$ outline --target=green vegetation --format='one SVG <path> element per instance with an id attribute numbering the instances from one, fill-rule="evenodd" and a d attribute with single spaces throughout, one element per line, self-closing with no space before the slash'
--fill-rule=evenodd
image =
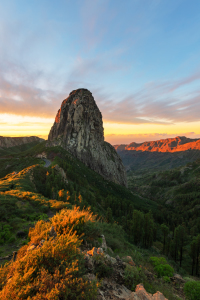
<path id="1" fill-rule="evenodd" d="M 150 260 L 153 264 L 154 266 L 154 270 L 156 273 L 158 277 L 165 277 L 165 281 L 169 280 L 168 279 L 168 278 L 166 280 L 166 276 L 167 277 L 172 277 L 174 273 L 174 269 L 169 265 L 167 263 L 165 258 L 161 257 L 151 257 Z"/>
<path id="2" fill-rule="evenodd" d="M 110 261 L 104 258 L 103 256 L 99 255 L 95 257 L 95 266 L 94 273 L 97 277 L 97 278 L 101 279 L 105 277 L 110 277 L 112 275 L 113 271 L 112 265 Z"/>
<path id="3" fill-rule="evenodd" d="M 199 300 L 200 298 L 200 282 L 199 282 L 189 281 L 191 282 L 187 282 L 184 287 L 184 291 L 186 296 L 188 300 Z"/>
<path id="4" fill-rule="evenodd" d="M 0 237 L 0 246 L 1 256 L 5 256 L 13 252 L 10 251 L 16 250 L 27 238 L 29 227 L 34 226 L 34 222 L 41 219 L 48 219 L 48 214 L 51 215 L 62 208 L 67 207 L 67 203 L 62 201 L 49 199 L 36 192 L 34 184 L 31 179 L 33 170 L 36 166 L 32 166 L 23 170 L 17 174 L 8 174 L 7 176 L 0 180 L 0 226 L 1 230 Z M 10 248 L 11 243 L 14 249 Z"/>
<path id="5" fill-rule="evenodd" d="M 169 153 L 171 152 L 150 152 L 146 151 L 142 152 L 133 150 L 129 150 L 127 151 L 123 151 L 119 153 L 122 159 L 124 165 L 127 167 L 129 176 L 140 176 L 140 175 L 144 176 L 153 172 L 159 172 L 173 169 L 185 166 L 187 164 L 195 162 L 198 159 L 200 159 L 200 150 L 190 150 L 179 152 Z"/>
<path id="6" fill-rule="evenodd" d="M 12 147 L 6 148 L 2 148 L 1 146 L 0 153 L 0 157 L 15 156 L 18 154 L 22 154 L 21 153 L 30 149 L 39 144 L 40 143 L 36 141 L 34 142 L 28 143 Z"/>
<path id="7" fill-rule="evenodd" d="M 140 267 L 132 267 L 128 265 L 127 264 L 125 271 L 125 283 L 126 287 L 133 291 L 134 291 L 137 285 L 138 284 L 142 282 L 146 279 L 146 275 L 145 277 L 144 273 Z"/>
<path id="8" fill-rule="evenodd" d="M 199 276 L 199 252 L 200 212 L 200 161 L 199 160 L 179 168 L 155 173 L 149 173 L 144 175 L 129 177 L 130 188 L 134 192 L 136 191 L 145 198 L 148 198 L 156 203 L 159 207 L 159 214 L 153 212 L 154 221 L 162 225 L 157 227 L 157 241 L 155 244 L 162 253 L 172 258 L 180 268 L 180 272 L 184 273 L 183 269 L 190 273 L 190 274 Z"/>
<path id="9" fill-rule="evenodd" d="M 126 286 L 133 290 L 138 283 L 143 282 L 147 291 L 154 294 L 158 289 L 169 299 L 177 299 L 173 294 L 173 289 L 170 284 L 174 271 L 184 276 L 189 274 L 199 276 L 200 234 L 200 199 L 200 162 L 197 161 L 183 168 L 162 172 L 129 177 L 130 190 L 104 179 L 66 151 L 59 147 L 46 147 L 44 142 L 24 151 L 13 154 L 10 158 L 0 160 L 2 177 L 0 181 L 0 256 L 4 257 L 24 245 L 19 252 L 23 254 L 17 263 L 11 262 L 2 267 L 1 274 L 3 280 L 2 291 L 3 299 L 16 298 L 13 291 L 27 299 L 21 286 L 27 287 L 27 294 L 34 299 L 39 299 L 40 286 L 39 281 L 51 286 L 52 290 L 60 296 L 66 291 L 61 287 L 61 295 L 54 288 L 56 284 L 60 285 L 62 280 L 66 285 L 72 282 L 64 274 L 57 276 L 57 272 L 61 270 L 70 270 L 68 274 L 73 274 L 74 282 L 81 282 L 81 288 L 74 297 L 79 297 L 84 290 L 86 299 L 92 299 L 96 292 L 96 283 L 89 285 L 83 279 L 84 269 L 81 256 L 76 249 L 81 245 L 81 241 L 95 247 L 99 247 L 101 243 L 100 235 L 104 233 L 108 246 L 113 250 L 107 250 L 110 255 L 123 257 L 128 255 L 132 257 L 137 266 L 126 266 L 125 275 Z M 50 225 L 54 226 L 57 234 L 57 240 L 61 250 L 55 260 L 47 255 L 50 265 L 46 265 L 45 252 L 40 248 L 37 261 L 33 265 L 27 257 L 24 263 L 20 262 L 28 246 L 32 243 L 39 243 L 44 238 L 47 252 L 54 253 L 49 243 L 50 238 L 48 234 Z M 98 257 L 95 267 L 95 273 L 99 279 L 112 275 L 112 266 Z M 8 284 L 9 275 L 13 266 L 17 266 L 14 270 L 22 271 L 27 280 L 27 284 L 23 281 Z M 35 157 L 41 153 L 45 153 L 47 158 L 53 163 L 46 169 L 42 160 Z M 147 278 L 146 269 L 158 277 L 152 282 Z M 61 264 L 64 251 L 69 254 L 67 263 Z M 73 251 L 69 250 L 65 238 L 73 241 Z M 40 261 L 44 266 L 43 271 L 39 272 L 37 266 Z M 73 283 L 67 297 L 74 293 Z M 23 270 L 30 265 L 30 275 Z M 36 289 L 31 288 L 32 282 L 35 282 Z M 7 168 L 8 159 L 12 166 Z M 77 261 L 77 265 L 72 265 L 73 260 Z M 44 277 L 49 278 L 44 283 Z M 57 261 L 59 262 L 56 270 Z"/>
<path id="10" fill-rule="evenodd" d="M 38 221 L 35 227 L 29 231 L 29 236 L 30 242 L 21 248 L 17 255 L 17 259 L 0 268 L 0 299 L 14 299 L 18 300 L 25 299 L 73 299 L 84 299 L 91 300 L 95 298 L 97 291 L 97 282 L 90 282 L 84 279 L 85 270 L 83 256 L 78 248 L 80 247 L 81 241 L 76 233 L 77 226 L 83 227 L 86 222 L 90 221 L 94 222 L 95 218 L 89 211 L 75 209 L 73 210 L 62 210 L 60 214 L 55 215 L 49 222 Z M 52 237 L 50 234 L 52 225 L 55 228 L 56 236 Z"/>

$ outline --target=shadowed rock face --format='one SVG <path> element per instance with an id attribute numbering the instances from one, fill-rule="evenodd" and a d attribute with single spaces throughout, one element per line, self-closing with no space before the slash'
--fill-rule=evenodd
<path id="1" fill-rule="evenodd" d="M 38 143 L 43 141 L 45 140 L 35 136 L 27 137 L 6 137 L 0 136 L 0 147 L 5 148 L 7 148 L 21 145 L 33 142 L 38 142 Z"/>
<path id="2" fill-rule="evenodd" d="M 122 185 L 127 185 L 126 175 L 124 167 L 120 158 L 113 146 L 104 141 L 104 132 L 102 119 L 102 115 L 96 104 L 91 92 L 86 89 L 79 89 L 71 92 L 68 98 L 63 101 L 59 110 L 56 116 L 54 124 L 50 131 L 48 139 L 51 145 L 59 145 L 72 153 L 76 157 L 92 169 L 103 176 L 106 179 Z"/>

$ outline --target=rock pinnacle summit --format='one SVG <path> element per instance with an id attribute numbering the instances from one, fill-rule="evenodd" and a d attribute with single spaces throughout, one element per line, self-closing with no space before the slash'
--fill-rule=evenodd
<path id="1" fill-rule="evenodd" d="M 112 145 L 104 141 L 104 133 L 102 115 L 90 91 L 84 88 L 80 88 L 71 92 L 67 98 L 63 101 L 59 110 L 56 116 L 55 121 L 49 133 L 48 140 L 51 145 L 59 145 L 70 152 L 73 155 L 79 159 L 89 167 L 101 175 L 106 179 L 122 185 L 127 186 L 126 172 L 121 159 Z"/>

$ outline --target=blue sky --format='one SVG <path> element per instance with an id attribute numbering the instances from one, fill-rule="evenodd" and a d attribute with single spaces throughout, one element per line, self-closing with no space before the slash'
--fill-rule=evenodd
<path id="1" fill-rule="evenodd" d="M 47 135 L 57 111 L 63 99 L 67 97 L 71 90 L 81 87 L 88 88 L 92 93 L 103 115 L 106 139 L 113 143 L 140 141 L 179 135 L 185 135 L 193 137 L 200 137 L 200 12 L 200 1 L 134 0 L 121 1 L 117 0 L 108 1 L 104 0 L 44 1 L 36 1 L 7 0 L 0 3 L 0 135 L 12 135 L 15 127 L 15 135 L 25 135 L 34 133 L 38 135 Z M 37 123 L 39 127 L 33 127 Z"/>

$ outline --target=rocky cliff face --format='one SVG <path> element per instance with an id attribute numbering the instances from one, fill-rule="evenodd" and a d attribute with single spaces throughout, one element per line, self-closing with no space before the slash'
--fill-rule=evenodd
<path id="1" fill-rule="evenodd" d="M 119 184 L 126 186 L 127 184 L 125 169 L 119 156 L 113 146 L 104 141 L 104 132 L 102 119 L 102 115 L 96 104 L 91 92 L 86 89 L 78 89 L 70 93 L 69 97 L 64 100 L 56 116 L 54 124 L 51 128 L 48 139 L 50 145 L 59 145 L 66 149 L 92 169 L 103 176 L 105 178 Z"/>
<path id="2" fill-rule="evenodd" d="M 177 152 L 189 150 L 200 150 L 200 139 L 192 139 L 182 136 L 178 136 L 178 137 L 160 140 L 141 143 L 137 143 L 133 142 L 128 145 L 115 145 L 114 147 L 118 153 L 119 152 L 125 150 L 145 151 L 152 152 Z"/>
<path id="3" fill-rule="evenodd" d="M 24 144 L 30 143 L 33 142 L 38 142 L 38 143 L 43 141 L 45 140 L 35 136 L 27 137 L 6 137 L 0 136 L 0 147 L 3 148 L 7 148 L 17 146 Z"/>

